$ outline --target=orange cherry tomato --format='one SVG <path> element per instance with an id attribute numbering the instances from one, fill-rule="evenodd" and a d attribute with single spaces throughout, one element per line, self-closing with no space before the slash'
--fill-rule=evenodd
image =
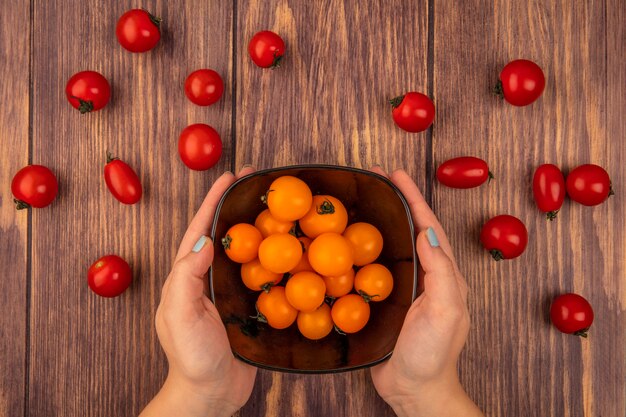
<path id="1" fill-rule="evenodd" d="M 318 195 L 313 197 L 313 201 L 310 209 L 299 221 L 300 228 L 309 238 L 315 238 L 321 234 L 327 232 L 332 232 L 340 234 L 344 232 L 348 222 L 348 216 L 345 208 L 341 201 L 332 196 L 324 195 Z"/>
<path id="2" fill-rule="evenodd" d="M 241 269 L 241 277 L 243 282 L 246 287 L 252 290 L 257 291 L 263 290 L 267 291 L 271 287 L 277 284 L 282 280 L 283 276 L 284 275 L 272 272 L 263 267 L 258 259 L 242 264 Z"/>
<path id="3" fill-rule="evenodd" d="M 333 324 L 330 307 L 325 303 L 324 303 L 312 312 L 299 312 L 297 318 L 297 326 L 302 335 L 311 340 L 318 340 L 328 335 L 333 330 Z"/>
<path id="4" fill-rule="evenodd" d="M 283 329 L 289 327 L 297 318 L 298 311 L 289 304 L 285 295 L 285 291 L 284 287 L 277 286 L 272 288 L 267 292 L 261 292 L 257 300 L 256 307 L 259 314 L 258 320 L 266 323 L 273 328 L 278 329 Z"/>
<path id="5" fill-rule="evenodd" d="M 331 315 L 334 323 L 343 333 L 355 333 L 362 329 L 368 322 L 370 315 L 370 308 L 368 303 L 359 294 L 349 294 L 337 299 L 334 303 L 331 310 Z"/>
<path id="6" fill-rule="evenodd" d="M 313 269 L 310 264 L 308 258 L 308 251 L 310 244 L 313 241 L 309 238 L 304 236 L 297 238 L 301 243 L 303 250 L 303 254 L 297 266 L 288 272 L 293 275 L 299 272 L 305 271 L 309 271 L 313 272 Z"/>
<path id="7" fill-rule="evenodd" d="M 269 236 L 261 242 L 258 252 L 259 260 L 263 267 L 272 272 L 282 274 L 287 272 L 296 267 L 303 255 L 301 242 L 294 236 L 287 233 L 280 233 Z"/>
<path id="8" fill-rule="evenodd" d="M 305 271 L 293 275 L 287 282 L 285 286 L 286 297 L 290 304 L 299 311 L 311 312 L 316 310 L 324 301 L 326 288 L 324 281 L 320 276 L 313 272 Z"/>
<path id="9" fill-rule="evenodd" d="M 262 241 L 261 233 L 252 225 L 245 223 L 240 223 L 230 227 L 222 241 L 227 256 L 232 260 L 239 263 L 246 263 L 255 259 L 258 254 L 259 246 Z"/>
<path id="10" fill-rule="evenodd" d="M 351 242 L 354 248 L 354 265 L 361 266 L 374 262 L 378 257 L 382 251 L 383 245 L 383 237 L 379 230 L 374 226 L 368 223 L 361 222 L 359 223 L 355 223 L 347 227 L 343 235 L 347 239 Z"/>
<path id="11" fill-rule="evenodd" d="M 361 268 L 356 274 L 354 282 L 355 290 L 368 299 L 368 301 L 374 301 L 376 302 L 384 300 L 389 296 L 393 288 L 393 277 L 390 271 L 384 266 L 380 264 L 370 264 Z"/>
<path id="12" fill-rule="evenodd" d="M 265 209 L 258 215 L 255 221 L 255 226 L 261 233 L 264 239 L 270 235 L 280 233 L 288 233 L 295 227 L 295 222 L 291 221 L 281 221 L 274 218 L 270 213 L 269 209 Z"/>
<path id="13" fill-rule="evenodd" d="M 326 295 L 336 298 L 343 296 L 349 293 L 352 289 L 354 285 L 355 271 L 351 268 L 347 273 L 337 276 L 323 277 L 326 285 Z"/>
<path id="14" fill-rule="evenodd" d="M 265 197 L 265 200 L 272 216 L 276 219 L 282 221 L 294 221 L 299 219 L 305 215 L 310 209 L 312 202 L 312 194 L 310 189 L 304 181 L 292 176 L 282 176 L 273 181 Z"/>
<path id="15" fill-rule="evenodd" d="M 309 261 L 314 270 L 322 276 L 336 276 L 346 274 L 353 265 L 353 249 L 349 241 L 339 234 L 335 233 L 324 233 L 314 239 L 309 248 Z"/>

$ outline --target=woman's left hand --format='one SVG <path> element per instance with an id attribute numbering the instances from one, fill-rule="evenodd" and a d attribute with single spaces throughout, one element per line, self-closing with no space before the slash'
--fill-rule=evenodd
<path id="1" fill-rule="evenodd" d="M 236 177 L 229 171 L 216 180 L 190 225 L 182 240 L 173 268 L 163 286 L 160 304 L 156 313 L 156 327 L 158 336 L 169 363 L 169 372 L 162 389 L 142 413 L 142 417 L 179 415 L 184 416 L 206 415 L 217 416 L 230 416 L 245 404 L 251 394 L 256 374 L 256 368 L 237 360 L 233 355 L 221 317 L 213 304 L 206 295 L 207 273 L 213 259 L 213 243 L 208 236 L 219 200 L 228 187 L 238 178 L 253 172 L 253 168 L 244 168 Z"/>

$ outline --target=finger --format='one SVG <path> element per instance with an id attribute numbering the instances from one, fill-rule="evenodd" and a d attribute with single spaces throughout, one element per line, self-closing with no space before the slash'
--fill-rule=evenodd
<path id="1" fill-rule="evenodd" d="M 395 171 L 391 175 L 391 180 L 400 190 L 405 197 L 410 208 L 413 219 L 420 231 L 424 231 L 429 227 L 433 227 L 439 239 L 440 244 L 443 249 L 450 258 L 454 259 L 454 255 L 450 244 L 444 231 L 437 218 L 426 201 L 412 178 L 403 170 L 400 169 Z"/>
<path id="2" fill-rule="evenodd" d="M 232 173 L 226 172 L 217 179 L 207 194 L 201 206 L 192 220 L 182 240 L 176 257 L 175 262 L 190 252 L 196 242 L 201 236 L 208 235 L 213 219 L 217 205 L 221 197 L 230 185 L 235 182 L 236 178 Z"/>
<path id="3" fill-rule="evenodd" d="M 389 175 L 384 171 L 380 165 L 375 165 L 371 167 L 370 170 L 371 171 L 382 176 L 386 178 L 389 178 Z"/>
<path id="4" fill-rule="evenodd" d="M 196 243 L 190 252 L 175 263 L 169 278 L 168 277 L 169 284 L 163 295 L 165 302 L 173 304 L 182 308 L 200 300 L 202 304 L 205 297 L 204 286 L 205 276 L 213 260 L 214 250 L 212 240 L 206 236 L 202 236 Z"/>
<path id="5" fill-rule="evenodd" d="M 246 165 L 240 170 L 236 177 L 238 179 L 251 174 L 256 171 L 254 167 L 250 165 Z"/>
<path id="6" fill-rule="evenodd" d="M 425 272 L 424 279 L 424 294 L 433 299 L 453 306 L 463 300 L 462 295 L 453 261 L 448 257 L 439 244 L 436 234 L 431 227 L 418 235 L 416 248 L 420 261 L 421 265 Z"/>

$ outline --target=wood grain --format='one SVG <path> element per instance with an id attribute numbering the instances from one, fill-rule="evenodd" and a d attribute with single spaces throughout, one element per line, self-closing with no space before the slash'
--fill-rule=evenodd
<path id="1" fill-rule="evenodd" d="M 210 185 L 221 172 L 251 164 L 259 168 L 301 163 L 329 163 L 361 167 L 406 168 L 432 201 L 469 282 L 472 331 L 459 365 L 463 384 L 488 416 L 626 416 L 626 264 L 625 205 L 626 111 L 624 60 L 626 53 L 626 2 L 619 0 L 524 2 L 493 1 L 455 2 L 450 0 L 367 2 L 352 0 L 299 1 L 293 0 L 214 2 L 98 2 L 94 0 L 34 0 L 18 4 L 0 3 L 1 141 L 3 148 L 0 181 L 6 187 L 0 198 L 0 360 L 0 416 L 135 416 L 160 388 L 168 368 L 154 330 L 154 316 L 162 285 L 184 231 Z M 337 375 L 303 376 L 259 371 L 253 395 L 238 416 L 391 416 L 393 411 L 376 395 L 367 370 Z M 602 205 L 591 209 L 567 200 L 556 221 L 548 223 L 532 202 L 530 184 L 535 167 L 549 161 L 568 171 L 582 163 L 602 164 L 611 175 L 616 195 Z M 510 59 L 531 58 L 541 65 L 548 79 L 545 94 L 531 106 L 516 109 L 489 94 L 499 72 Z M 31 161 L 49 166 L 60 177 L 60 197 L 47 209 L 15 213 L 8 186 L 14 172 Z M 477 242 L 481 224 L 500 212 L 516 215 L 526 223 L 531 237 L 527 252 L 515 261 L 494 263 Z M 208 172 L 191 172 L 179 162 L 176 147 L 179 131 L 195 121 L 211 124 L 221 133 L 225 151 L 219 165 Z M 119 46 L 114 36 L 115 21 L 125 10 L 143 5 L 164 19 L 163 40 L 153 52 L 130 55 Z M 553 296 L 570 290 L 586 296 L 597 315 L 588 340 L 560 334 L 551 327 L 546 314 Z M 431 132 L 413 136 L 394 127 L 386 100 L 410 89 L 433 94 L 438 114 Z M 86 285 L 86 270 L 97 257 L 114 252 L 131 261 L 135 280 L 129 292 L 112 301 L 95 296 Z M 495 183 L 472 190 L 447 190 L 433 181 L 434 168 L 448 158 L 467 154 L 486 158 L 496 175 Z M 71 74 L 88 68 L 102 72 L 113 85 L 112 102 L 100 112 L 82 116 L 66 103 L 63 90 Z M 128 207 L 112 199 L 101 177 L 107 149 L 134 166 L 146 187 L 142 203 Z M 224 98 L 209 108 L 194 107 L 183 95 L 184 76 L 202 66 L 218 70 L 226 82 Z M 247 43 L 255 31 L 272 29 L 284 36 L 288 49 L 282 68 L 272 71 L 254 67 L 247 54 Z"/>
<path id="2" fill-rule="evenodd" d="M 131 54 L 120 47 L 114 35 L 115 22 L 124 11 L 139 5 L 134 2 L 64 1 L 34 1 L 35 35 L 33 57 L 34 100 L 33 105 L 33 157 L 57 171 L 61 184 L 60 198 L 50 208 L 33 213 L 32 301 L 29 416 L 136 416 L 161 386 L 168 369 L 154 330 L 154 315 L 164 282 L 184 231 L 212 182 L 221 172 L 231 168 L 232 143 L 230 139 L 231 114 L 232 10 L 228 2 L 151 2 L 148 8 L 164 20 L 163 38 L 155 50 L 144 54 Z M 207 172 L 192 172 L 180 162 L 177 151 L 178 134 L 186 125 L 198 122 L 208 123 L 220 131 L 224 144 L 224 156 L 218 166 Z M 104 74 L 112 84 L 112 99 L 105 110 L 83 116 L 69 107 L 64 96 L 64 84 L 73 73 L 90 68 Z M 108 253 L 116 253 L 131 262 L 135 278 L 130 290 L 116 299 L 106 299 L 96 296 L 87 288 L 86 273 L 91 262 Z M 117 202 L 107 190 L 102 175 L 107 148 L 135 168 L 146 189 L 140 204 L 128 207 Z M 188 72 L 209 66 L 224 76 L 227 91 L 219 103 L 206 109 L 195 106 L 185 98 L 182 86 Z"/>
<path id="3" fill-rule="evenodd" d="M 414 2 L 395 1 L 383 2 L 336 1 L 310 2 L 277 0 L 273 1 L 240 1 L 237 7 L 236 67 L 237 81 L 236 112 L 237 167 L 247 163 L 262 168 L 302 163 L 327 163 L 368 168 L 377 163 L 385 169 L 404 167 L 424 187 L 429 136 L 425 134 L 413 135 L 401 131 L 393 125 L 387 100 L 409 90 L 426 91 L 428 86 L 427 67 L 427 29 L 428 5 L 426 1 Z M 376 394 L 367 371 L 321 376 L 304 376 L 260 371 L 252 397 L 239 416 L 288 416 L 393 415 L 392 411 Z M 287 50 L 281 69 L 265 70 L 255 67 L 247 53 L 247 42 L 257 31 L 270 29 L 284 36 Z"/>
<path id="4" fill-rule="evenodd" d="M 470 305 L 473 327 L 460 366 L 464 385 L 488 416 L 620 416 L 625 414 L 624 380 L 626 373 L 624 318 L 624 255 L 625 251 L 623 185 L 624 124 L 618 120 L 624 107 L 623 70 L 612 69 L 605 57 L 623 57 L 623 28 L 613 19 L 612 52 L 607 51 L 607 10 L 603 2 L 566 3 L 481 1 L 470 4 L 439 0 L 435 5 L 435 44 L 434 89 L 439 111 L 433 136 L 433 152 L 436 165 L 453 156 L 474 155 L 488 160 L 497 180 L 476 190 L 453 190 L 434 184 L 434 207 L 448 233 L 471 288 Z M 530 186 L 535 167 L 543 163 L 555 163 L 566 172 L 583 163 L 596 163 L 608 169 L 618 196 L 593 209 L 567 201 L 555 221 L 550 223 L 535 207 Z M 539 63 L 548 78 L 544 95 L 531 106 L 517 109 L 489 94 L 501 69 L 510 59 L 527 58 Z M 478 244 L 479 227 L 491 216 L 506 213 L 519 217 L 529 229 L 530 243 L 524 255 L 515 261 L 494 263 Z M 552 297 L 569 291 L 582 294 L 593 304 L 597 317 L 587 340 L 560 334 L 550 326 L 547 314 Z M 609 15 L 616 12 L 623 17 L 624 2 L 609 9 Z M 610 76 L 616 85 L 606 88 Z M 608 91 L 620 91 L 619 98 Z"/>
<path id="5" fill-rule="evenodd" d="M 0 163 L 0 182 L 3 188 L 0 197 L 0 287 L 0 416 L 21 416 L 24 412 L 24 400 L 26 393 L 26 357 L 28 326 L 27 282 L 28 278 L 28 253 L 29 247 L 28 232 L 29 214 L 27 210 L 16 211 L 10 186 L 14 173 L 29 163 L 29 116 L 30 10 L 28 2 L 16 4 L 9 2 L 0 2 L 0 72 L 3 78 L 0 84 L 0 144 L 2 144 L 2 163 Z M 24 31 L 14 31 L 15 26 L 24 28 Z"/>

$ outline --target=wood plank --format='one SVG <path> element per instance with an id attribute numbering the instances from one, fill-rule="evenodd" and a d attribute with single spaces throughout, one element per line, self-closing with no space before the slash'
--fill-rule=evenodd
<path id="1" fill-rule="evenodd" d="M 495 183 L 472 190 L 453 190 L 434 184 L 434 208 L 446 228 L 471 289 L 470 306 L 473 324 L 467 347 L 462 356 L 461 371 L 464 385 L 488 416 L 573 416 L 624 415 L 623 381 L 626 377 L 626 367 L 623 348 L 626 338 L 623 322 L 625 285 L 623 277 L 625 252 L 623 188 L 624 122 L 619 119 L 625 103 L 622 59 L 624 55 L 623 2 L 617 2 L 607 11 L 604 1 L 582 2 L 535 2 L 481 1 L 470 4 L 443 0 L 435 1 L 434 98 L 440 103 L 433 139 L 433 152 L 436 165 L 454 156 L 473 155 L 487 159 L 496 176 Z M 598 207 L 590 208 L 568 201 L 552 224 L 535 207 L 530 186 L 535 167 L 543 163 L 554 163 L 567 172 L 582 163 L 597 163 L 610 172 L 618 196 Z M 547 88 L 539 101 L 523 109 L 510 106 L 490 94 L 501 68 L 510 60 L 524 57 L 539 63 L 547 77 Z M 525 254 L 517 260 L 494 263 L 477 243 L 481 224 L 493 215 L 510 213 L 525 221 L 531 238 Z M 579 292 L 593 304 L 597 316 L 588 340 L 561 334 L 550 326 L 547 313 L 553 296 L 567 292 Z M 619 8 L 622 21 L 611 15 Z M 607 32 L 612 44 L 607 52 Z"/>
<path id="2" fill-rule="evenodd" d="M 26 393 L 26 369 L 28 289 L 28 220 L 30 215 L 28 210 L 16 211 L 10 189 L 11 180 L 16 172 L 29 163 L 29 70 L 31 49 L 29 35 L 31 26 L 29 5 L 27 1 L 15 4 L 3 1 L 0 5 L 0 71 L 3 75 L 3 80 L 0 84 L 0 117 L 2 153 L 2 162 L 0 166 L 0 184 L 4 184 L 0 199 L 0 273 L 0 345 L 0 416 L 21 416 L 24 412 L 24 397 Z M 13 29 L 20 26 L 19 32 Z"/>
<path id="3" fill-rule="evenodd" d="M 117 19 L 125 11 L 138 5 L 131 1 L 109 2 L 68 0 L 34 1 L 35 36 L 34 41 L 34 159 L 52 167 L 59 175 L 61 186 L 60 199 L 50 208 L 33 214 L 33 240 L 30 396 L 28 405 L 31 415 L 100 416 L 136 416 L 158 390 L 168 370 L 154 328 L 154 316 L 163 282 L 170 270 L 175 251 L 192 216 L 214 179 L 232 165 L 231 119 L 232 7 L 228 2 L 150 2 L 150 11 L 163 18 L 164 34 L 156 50 L 143 54 L 130 54 L 120 47 L 113 33 Z M 223 159 L 208 172 L 192 172 L 180 162 L 177 152 L 177 137 L 186 124 L 205 122 L 218 129 L 224 142 Z M 86 272 L 91 262 L 108 253 L 117 253 L 133 264 L 134 282 L 128 292 L 113 300 L 94 295 L 87 287 Z M 104 74 L 112 84 L 112 100 L 104 110 L 83 116 L 69 106 L 64 95 L 65 83 L 73 73 L 90 68 Z M 107 190 L 102 175 L 107 148 L 135 168 L 144 185 L 145 195 L 139 204 L 128 207 L 117 202 Z M 188 73 L 202 67 L 214 68 L 225 78 L 226 90 L 221 102 L 208 108 L 197 107 L 185 98 L 182 86 Z"/>
<path id="4" fill-rule="evenodd" d="M 596 415 L 608 416 L 613 415 L 622 416 L 626 415 L 626 355 L 624 349 L 626 345 L 626 328 L 624 319 L 626 312 L 626 238 L 624 234 L 626 213 L 626 170 L 623 165 L 626 158 L 626 119 L 622 116 L 626 108 L 626 75 L 623 68 L 626 55 L 626 2 L 618 0 L 607 0 L 605 8 L 606 24 L 606 52 L 605 56 L 606 74 L 605 86 L 606 92 L 606 104 L 602 113 L 606 127 L 605 139 L 599 148 L 594 148 L 593 155 L 605 153 L 609 156 L 607 163 L 607 168 L 612 177 L 612 184 L 616 194 L 606 217 L 607 223 L 600 223 L 605 219 L 593 217 L 595 233 L 602 237 L 597 243 L 602 253 L 595 261 L 595 266 L 604 273 L 600 276 L 602 285 L 597 285 L 596 292 L 601 301 L 609 304 L 597 316 L 602 319 L 609 317 L 601 329 L 595 329 L 605 335 L 603 339 L 604 345 L 597 344 L 585 369 L 594 383 L 588 392 L 593 402 Z M 608 229 L 610 235 L 604 235 Z"/>
<path id="5" fill-rule="evenodd" d="M 408 3 L 398 0 L 365 4 L 356 0 L 316 2 L 247 0 L 238 2 L 236 49 L 237 94 L 235 115 L 237 148 L 236 165 L 253 164 L 257 169 L 303 163 L 326 163 L 369 168 L 376 163 L 389 170 L 404 166 L 423 188 L 429 151 L 429 137 L 425 134 L 413 135 L 401 131 L 393 124 L 387 100 L 408 90 L 427 91 L 428 5 L 426 1 Z M 371 415 L 380 416 L 393 415 L 392 411 L 376 394 L 367 371 L 321 376 L 306 376 L 260 371 L 252 397 L 239 416 L 268 416 Z M 254 66 L 247 53 L 247 43 L 256 32 L 267 28 L 281 34 L 287 43 L 287 52 L 280 69 L 264 70 Z"/>

